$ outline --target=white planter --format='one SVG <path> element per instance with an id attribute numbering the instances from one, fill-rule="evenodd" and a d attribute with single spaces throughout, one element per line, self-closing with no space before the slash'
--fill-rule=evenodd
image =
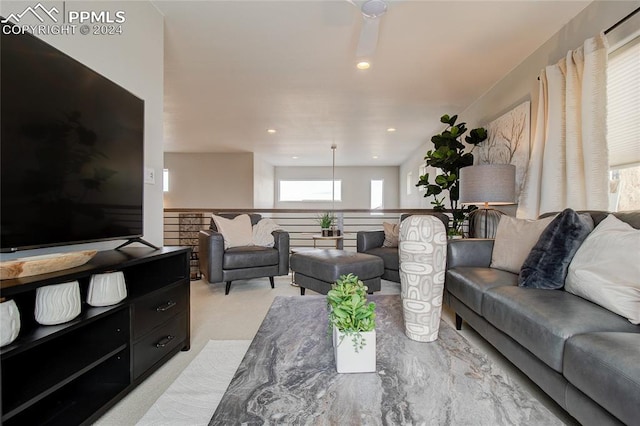
<path id="1" fill-rule="evenodd" d="M 36 290 L 35 317 L 36 321 L 43 325 L 54 325 L 64 323 L 73 319 L 79 315 L 81 311 L 81 300 L 78 280 L 66 283 L 41 287 Z"/>
<path id="2" fill-rule="evenodd" d="M 87 303 L 92 306 L 98 307 L 103 306 L 108 306 L 116 304 L 125 299 L 127 295 L 127 291 L 123 272 L 113 272 L 109 273 L 99 274 L 92 275 L 87 294 Z"/>
<path id="3" fill-rule="evenodd" d="M 18 308 L 14 300 L 10 300 L 0 303 L 0 346 L 4 346 L 14 341 L 17 337 L 19 333 L 21 324 L 20 321 L 20 317 Z"/>
<path id="4" fill-rule="evenodd" d="M 335 326 L 333 329 L 333 344 L 336 363 L 336 368 L 338 373 L 351 373 L 376 372 L 376 330 L 360 333 L 366 342 L 365 346 L 356 352 L 352 340 L 352 336 L 344 335 Z"/>

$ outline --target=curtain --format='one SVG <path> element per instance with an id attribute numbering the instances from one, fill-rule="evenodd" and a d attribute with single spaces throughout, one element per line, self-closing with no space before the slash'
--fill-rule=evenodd
<path id="1" fill-rule="evenodd" d="M 608 153 L 606 139 L 606 88 L 607 42 L 603 32 L 599 36 L 586 40 L 583 46 L 574 51 L 569 51 L 561 61 L 542 70 L 539 85 L 539 100 L 533 145 L 524 185 L 518 204 L 517 217 L 536 218 L 543 213 L 571 208 L 575 210 L 608 210 Z"/>

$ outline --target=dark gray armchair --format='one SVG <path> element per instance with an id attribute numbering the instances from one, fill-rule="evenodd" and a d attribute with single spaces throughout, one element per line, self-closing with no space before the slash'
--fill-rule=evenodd
<path id="1" fill-rule="evenodd" d="M 356 243 L 357 252 L 378 256 L 384 261 L 384 273 L 381 278 L 389 281 L 400 282 L 399 265 L 399 260 L 398 247 L 382 247 L 385 237 L 383 229 L 376 231 L 358 231 Z M 426 215 L 432 215 L 438 217 L 443 223 L 448 230 L 449 217 L 446 214 L 437 212 L 432 213 L 420 213 Z M 402 214 L 401 221 L 410 216 L 410 214 Z"/>
<path id="2" fill-rule="evenodd" d="M 289 233 L 284 231 L 273 231 L 275 243 L 273 248 L 269 247 L 255 246 L 233 247 L 225 250 L 223 236 L 219 233 L 212 218 L 209 230 L 201 230 L 199 234 L 199 249 L 200 271 L 209 283 L 226 282 L 225 295 L 229 293 L 232 281 L 240 279 L 248 279 L 262 277 L 269 277 L 272 289 L 274 287 L 274 276 L 288 275 L 289 269 Z M 258 214 L 249 214 L 253 226 L 263 218 Z M 220 214 L 219 216 L 232 219 L 239 214 Z"/>

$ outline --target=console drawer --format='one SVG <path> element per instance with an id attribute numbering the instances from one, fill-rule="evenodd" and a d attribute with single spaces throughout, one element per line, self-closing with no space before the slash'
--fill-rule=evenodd
<path id="1" fill-rule="evenodd" d="M 133 371 L 134 379 L 138 377 L 167 354 L 180 345 L 184 345 L 187 334 L 187 317 L 185 312 L 171 319 L 166 323 L 155 329 L 147 336 L 134 345 L 133 350 L 133 357 L 134 367 Z"/>
<path id="2" fill-rule="evenodd" d="M 187 310 L 188 296 L 188 290 L 183 283 L 181 283 L 165 290 L 156 293 L 137 301 L 133 305 L 133 338 L 136 339 L 142 336 L 147 332 L 176 314 L 183 312 Z"/>

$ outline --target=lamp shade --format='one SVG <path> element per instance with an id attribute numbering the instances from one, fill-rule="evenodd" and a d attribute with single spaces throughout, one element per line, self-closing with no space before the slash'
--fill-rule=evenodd
<path id="1" fill-rule="evenodd" d="M 459 201 L 464 204 L 479 204 L 500 205 L 515 204 L 515 175 L 516 169 L 514 165 L 506 164 L 486 164 L 466 167 L 460 169 L 460 184 Z"/>

